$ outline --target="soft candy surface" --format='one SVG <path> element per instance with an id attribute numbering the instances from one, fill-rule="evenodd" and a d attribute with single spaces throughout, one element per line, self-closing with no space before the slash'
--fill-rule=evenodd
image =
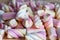
<path id="1" fill-rule="evenodd" d="M 41 2 L 36 0 L 36 2 L 31 0 L 10 0 L 8 3 L 8 4 L 4 4 L 4 3 L 3 4 L 0 4 L 1 5 L 1 8 L 0 8 L 0 29 L 4 29 L 2 30 L 3 32 L 1 32 L 1 30 L 0 31 L 1 34 L 0 35 L 2 35 L 2 39 L 3 37 L 6 37 L 6 38 L 19 38 L 20 39 L 22 37 L 22 38 L 25 37 L 26 40 L 46 40 L 48 36 L 48 39 L 50 39 L 50 40 L 56 40 L 58 38 L 60 40 L 60 30 L 59 29 L 60 29 L 60 5 L 57 4 L 54 4 L 54 3 L 46 3 L 46 4 L 39 3 Z M 3 30 L 5 30 L 5 31 L 3 31 Z M 5 34 L 7 34 L 6 36 Z M 47 36 L 46 36 L 47 35 Z"/>

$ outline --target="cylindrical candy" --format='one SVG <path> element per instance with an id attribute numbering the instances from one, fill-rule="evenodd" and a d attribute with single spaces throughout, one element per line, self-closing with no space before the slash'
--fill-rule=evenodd
<path id="1" fill-rule="evenodd" d="M 8 20 L 16 17 L 16 13 L 14 12 L 9 12 L 2 14 L 2 19 L 4 20 Z"/>
<path id="2" fill-rule="evenodd" d="M 48 9 L 54 9 L 55 7 L 55 5 L 51 3 L 49 3 L 44 6 Z"/>
<path id="3" fill-rule="evenodd" d="M 32 20 L 29 18 L 23 22 L 25 27 L 27 28 L 31 28 L 33 24 Z"/>
<path id="4" fill-rule="evenodd" d="M 53 27 L 53 19 L 51 15 L 50 14 L 46 14 L 45 16 L 44 14 L 44 20 L 43 18 L 44 25 L 46 28 Z"/>
<path id="5" fill-rule="evenodd" d="M 33 16 L 33 12 L 31 8 L 29 7 L 27 7 L 27 13 L 32 19 L 34 15 Z"/>
<path id="6" fill-rule="evenodd" d="M 53 27 L 51 27 L 47 29 L 47 32 L 50 40 L 56 40 L 57 38 L 56 29 Z"/>
<path id="7" fill-rule="evenodd" d="M 2 10 L 7 11 L 5 12 L 9 12 L 9 6 L 5 4 L 2 6 Z"/>
<path id="8" fill-rule="evenodd" d="M 44 29 L 44 25 L 43 25 L 41 20 L 39 16 L 37 15 L 35 15 L 34 18 L 34 23 L 36 28 L 40 28 L 42 31 Z"/>
<path id="9" fill-rule="evenodd" d="M 30 2 L 29 5 L 31 7 L 32 11 L 36 11 L 36 6 L 35 2 Z"/>
<path id="10" fill-rule="evenodd" d="M 26 34 L 26 29 L 8 29 L 8 36 L 6 37 L 11 38 L 17 38 L 24 37 Z"/>
<path id="11" fill-rule="evenodd" d="M 49 14 L 53 17 L 55 17 L 55 12 L 53 10 L 45 9 L 45 13 L 48 14 Z"/>
<path id="12" fill-rule="evenodd" d="M 2 14 L 4 14 L 4 11 L 2 10 L 0 10 L 0 23 L 2 20 Z"/>
<path id="13" fill-rule="evenodd" d="M 25 36 L 26 40 L 31 40 L 29 39 L 34 40 L 46 40 L 46 34 L 38 33 L 34 33 L 32 34 L 28 34 Z"/>
<path id="14" fill-rule="evenodd" d="M 17 26 L 18 24 L 16 20 L 14 19 L 13 19 L 9 21 L 9 25 L 13 28 Z"/>
<path id="15" fill-rule="evenodd" d="M 44 16 L 45 15 L 45 11 L 43 10 L 38 10 L 37 12 L 39 16 Z"/>
<path id="16" fill-rule="evenodd" d="M 56 28 L 59 28 L 60 26 L 60 20 L 54 19 L 53 18 L 53 23 Z"/>
<path id="17" fill-rule="evenodd" d="M 36 33 L 41 32 L 45 32 L 45 30 L 44 29 L 40 30 L 42 29 L 27 29 L 27 34 Z"/>
<path id="18" fill-rule="evenodd" d="M 57 11 L 56 15 L 58 20 L 59 18 L 60 20 L 60 7 Z"/>
<path id="19" fill-rule="evenodd" d="M 19 8 L 21 10 L 27 8 L 27 5 L 25 4 L 23 5 Z"/>
<path id="20" fill-rule="evenodd" d="M 1 37 L 0 38 L 3 39 L 5 31 L 1 29 L 0 30 L 0 35 Z"/>
<path id="21" fill-rule="evenodd" d="M 58 40 L 60 40 L 60 27 L 58 27 L 57 30 Z"/>
<path id="22" fill-rule="evenodd" d="M 0 10 L 0 15 L 1 15 L 5 12 L 3 10 Z"/>
<path id="23" fill-rule="evenodd" d="M 19 10 L 17 14 L 17 17 L 16 18 L 20 19 L 20 18 L 24 19 L 28 19 L 28 16 L 26 10 L 28 9 L 25 8 L 20 10 Z"/>

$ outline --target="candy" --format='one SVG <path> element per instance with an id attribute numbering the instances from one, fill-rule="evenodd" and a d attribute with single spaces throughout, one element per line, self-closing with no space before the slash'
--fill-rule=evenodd
<path id="1" fill-rule="evenodd" d="M 8 5 L 3 5 L 2 7 L 2 11 L 3 10 L 7 12 L 9 12 L 9 8 Z"/>
<path id="2" fill-rule="evenodd" d="M 47 14 L 44 16 L 43 22 L 44 20 L 44 24 L 46 28 L 53 27 L 53 19 L 51 15 Z"/>
<path id="3" fill-rule="evenodd" d="M 3 10 L 0 10 L 0 15 L 1 15 L 5 12 Z"/>
<path id="4" fill-rule="evenodd" d="M 18 8 L 19 9 L 21 5 L 20 2 L 16 2 L 16 8 Z"/>
<path id="5" fill-rule="evenodd" d="M 46 40 L 46 35 L 44 33 L 44 35 L 40 33 L 34 33 L 32 34 L 28 34 L 24 37 L 26 37 L 26 40 L 31 40 L 29 39 L 34 40 L 38 40 L 36 39 L 41 40 Z M 44 37 L 44 38 L 43 39 L 43 37 Z"/>
<path id="6" fill-rule="evenodd" d="M 43 40 L 41 38 L 36 36 L 36 35 L 29 34 L 28 37 L 25 38 L 29 40 L 28 38 L 31 37 L 30 39 L 34 40 L 38 40 L 36 39 L 41 40 Z"/>
<path id="7" fill-rule="evenodd" d="M 58 40 L 60 40 L 60 27 L 58 28 L 57 29 Z"/>
<path id="8" fill-rule="evenodd" d="M 60 7 L 57 12 L 57 16 L 56 14 L 58 20 L 59 18 L 60 20 Z"/>
<path id="9" fill-rule="evenodd" d="M 2 19 L 4 20 L 8 20 L 14 18 L 15 18 L 16 14 L 15 12 L 8 12 L 3 14 L 2 15 Z"/>
<path id="10" fill-rule="evenodd" d="M 26 9 L 19 10 L 18 14 L 17 12 L 17 17 L 16 18 L 28 19 L 28 16 L 26 12 L 27 9 L 25 8 Z"/>
<path id="11" fill-rule="evenodd" d="M 43 10 L 38 10 L 37 12 L 39 16 L 44 16 L 45 15 L 45 11 Z"/>
<path id="12" fill-rule="evenodd" d="M 45 9 L 45 13 L 48 14 L 52 15 L 52 17 L 55 17 L 55 12 L 53 10 Z"/>
<path id="13" fill-rule="evenodd" d="M 34 18 L 34 23 L 36 28 L 44 29 L 44 27 L 41 21 L 41 20 L 38 15 L 35 15 Z"/>
<path id="14" fill-rule="evenodd" d="M 26 0 L 15 0 L 18 2 L 24 2 Z"/>
<path id="15" fill-rule="evenodd" d="M 50 40 L 56 40 L 57 38 L 57 36 L 56 31 L 54 27 L 51 27 L 47 29 L 48 35 Z"/>
<path id="16" fill-rule="evenodd" d="M 22 5 L 19 9 L 21 10 L 22 9 L 27 8 L 27 5 L 25 4 L 26 5 Z"/>
<path id="17" fill-rule="evenodd" d="M 27 35 L 25 36 L 25 40 L 34 40 L 31 36 Z"/>
<path id="18" fill-rule="evenodd" d="M 29 18 L 28 19 L 24 21 L 24 26 L 27 28 L 31 28 L 33 24 L 32 20 Z"/>
<path id="19" fill-rule="evenodd" d="M 55 19 L 54 18 L 53 23 L 56 28 L 59 28 L 60 26 L 60 20 Z"/>
<path id="20" fill-rule="evenodd" d="M 43 1 L 43 2 L 39 0 L 34 0 L 36 1 L 32 0 L 9 0 L 9 3 L 8 1 L 9 4 L 2 4 L 1 2 L 0 7 L 0 32 L 1 30 L 0 35 L 1 33 L 0 37 L 2 40 L 3 36 L 5 38 L 7 36 L 7 38 L 11 38 L 15 39 L 13 38 L 21 40 L 19 39 L 21 38 L 26 38 L 23 40 L 27 39 L 25 40 L 47 40 L 47 36 L 48 38 L 48 40 L 56 40 L 58 38 L 60 40 L 60 29 L 59 31 L 60 27 L 60 6 L 59 8 L 60 5 L 59 4 L 55 4 L 46 2 Z M 4 29 L 2 33 L 1 29 Z M 57 30 L 57 35 L 56 33 Z M 7 35 L 5 35 L 6 33 Z"/>
<path id="21" fill-rule="evenodd" d="M 30 7 L 27 7 L 27 11 L 28 11 L 27 13 L 32 19 L 34 15 L 33 16 L 33 12 Z"/>
<path id="22" fill-rule="evenodd" d="M 13 0 L 11 1 L 14 6 L 16 6 L 16 0 Z"/>
<path id="23" fill-rule="evenodd" d="M 51 3 L 49 3 L 44 6 L 48 9 L 54 9 L 55 7 L 55 5 Z"/>
<path id="24" fill-rule="evenodd" d="M 24 37 L 24 36 L 26 33 L 26 29 L 9 29 L 8 32 L 8 36 L 6 37 L 11 38 L 17 38 Z"/>
<path id="25" fill-rule="evenodd" d="M 14 19 L 13 19 L 9 21 L 9 24 L 12 28 L 17 26 L 18 24 L 16 20 Z"/>
<path id="26" fill-rule="evenodd" d="M 42 29 L 27 29 L 27 34 L 36 33 L 41 32 L 45 32 L 45 30 L 44 29 L 40 30 Z"/>
<path id="27" fill-rule="evenodd" d="M 10 6 L 9 5 L 9 10 L 13 12 L 15 10 Z"/>
<path id="28" fill-rule="evenodd" d="M 35 2 L 30 2 L 29 5 L 33 11 L 36 11 L 36 6 Z"/>
<path id="29" fill-rule="evenodd" d="M 3 39 L 5 31 L 1 29 L 0 30 L 0 35 L 1 37 L 0 38 Z"/>
<path id="30" fill-rule="evenodd" d="M 38 1 L 36 1 L 36 5 L 39 7 L 40 6 L 40 2 Z"/>

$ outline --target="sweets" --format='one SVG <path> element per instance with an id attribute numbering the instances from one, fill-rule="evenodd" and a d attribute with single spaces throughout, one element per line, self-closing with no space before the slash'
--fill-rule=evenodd
<path id="1" fill-rule="evenodd" d="M 4 36 L 5 31 L 2 29 L 0 29 L 0 39 L 2 40 Z"/>
<path id="2" fill-rule="evenodd" d="M 11 0 L 7 3 L 9 4 L 1 4 L 0 13 L 0 29 L 4 29 L 6 31 L 1 32 L 2 39 L 4 35 L 5 38 L 7 36 L 8 39 L 12 38 L 10 39 L 14 38 L 15 39 L 26 38 L 23 40 L 27 39 L 25 40 L 47 40 L 47 35 L 48 37 L 48 39 L 51 40 L 56 40 L 58 38 L 60 40 L 60 29 L 59 31 L 60 27 L 60 9 L 59 5 L 58 5 L 51 3 L 45 2 L 47 3 L 43 2 L 45 3 L 36 0 L 36 2 L 31 0 Z"/>
<path id="3" fill-rule="evenodd" d="M 9 29 L 8 32 L 8 36 L 6 37 L 11 38 L 17 38 L 24 37 L 24 36 L 26 33 L 26 29 Z"/>
<path id="4" fill-rule="evenodd" d="M 2 15 L 2 19 L 4 20 L 8 20 L 14 18 L 15 18 L 16 14 L 15 12 L 8 12 L 3 14 Z"/>
<path id="5" fill-rule="evenodd" d="M 25 19 L 25 24 L 24 24 L 26 28 L 31 28 L 33 24 L 32 20 L 29 18 L 26 20 Z"/>
<path id="6" fill-rule="evenodd" d="M 38 15 L 35 15 L 34 18 L 35 27 L 37 28 L 44 29 L 44 27 Z"/>
<path id="7" fill-rule="evenodd" d="M 39 33 L 36 33 L 28 34 L 24 37 L 26 37 L 26 40 L 31 40 L 29 39 L 34 40 L 38 40 L 36 39 L 41 40 L 46 40 L 46 35 L 44 34 L 41 33 L 43 32 Z"/>
<path id="8" fill-rule="evenodd" d="M 9 21 L 9 23 L 12 28 L 17 26 L 18 24 L 16 20 L 14 19 L 13 19 Z"/>
<path id="9" fill-rule="evenodd" d="M 56 40 L 57 38 L 57 36 L 56 31 L 54 27 L 51 27 L 47 29 L 49 38 L 51 40 Z"/>
<path id="10" fill-rule="evenodd" d="M 48 33 L 49 39 L 51 40 L 56 40 L 57 36 L 55 28 L 53 26 L 53 17 L 50 15 L 48 14 L 44 16 L 45 21 L 44 19 L 45 24 L 44 22 L 44 24 Z M 46 17 L 46 18 L 45 19 L 45 17 Z M 53 38 L 54 39 L 52 39 L 52 38 Z"/>
<path id="11" fill-rule="evenodd" d="M 48 15 L 45 15 L 43 20 L 44 22 L 44 24 L 46 28 L 53 27 L 53 19 L 51 15 L 50 14 L 46 14 Z"/>
<path id="12" fill-rule="evenodd" d="M 40 30 L 42 29 L 27 29 L 27 34 L 36 33 L 41 32 L 45 32 L 45 30 L 44 29 Z"/>
<path id="13" fill-rule="evenodd" d="M 39 16 L 44 16 L 45 15 L 45 11 L 43 10 L 38 10 L 37 12 Z"/>
<path id="14" fill-rule="evenodd" d="M 53 10 L 45 9 L 45 13 L 48 14 L 49 14 L 53 17 L 55 17 L 55 12 Z"/>
<path id="15" fill-rule="evenodd" d="M 44 6 L 48 9 L 54 9 L 55 7 L 56 6 L 52 3 L 49 3 Z"/>

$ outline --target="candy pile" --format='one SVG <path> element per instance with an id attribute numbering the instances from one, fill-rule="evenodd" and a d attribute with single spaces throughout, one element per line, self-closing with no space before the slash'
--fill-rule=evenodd
<path id="1" fill-rule="evenodd" d="M 0 32 L 1 38 L 5 38 L 5 37 L 9 39 L 10 38 L 17 38 L 15 39 L 19 38 L 20 40 L 21 37 L 25 37 L 25 40 L 58 40 L 56 39 L 60 40 L 60 5 L 57 3 L 47 3 L 43 4 L 39 2 L 41 1 L 34 1 L 30 0 L 32 1 L 26 0 L 12 0 L 7 3 L 9 4 L 0 3 Z"/>

